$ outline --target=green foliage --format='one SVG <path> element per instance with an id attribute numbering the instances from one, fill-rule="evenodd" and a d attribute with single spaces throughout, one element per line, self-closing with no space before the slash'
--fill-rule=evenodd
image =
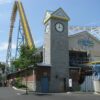
<path id="1" fill-rule="evenodd" d="M 0 62 L 0 68 L 4 68 L 5 66 L 5 64 Z"/>
<path id="2" fill-rule="evenodd" d="M 35 55 L 35 54 L 37 50 L 38 49 L 34 48 L 30 49 L 28 46 L 22 45 L 20 50 L 20 54 L 19 58 L 13 61 L 12 62 L 12 63 L 15 67 L 17 69 L 22 69 L 26 68 L 31 65 L 35 65 L 36 63 L 40 61 L 41 58 L 40 55 Z"/>
<path id="3" fill-rule="evenodd" d="M 20 51 L 20 58 L 27 58 L 27 59 L 31 57 L 33 53 L 35 53 L 37 49 L 35 48 L 30 49 L 28 46 L 22 45 Z"/>
<path id="4" fill-rule="evenodd" d="M 4 74 L 5 67 L 6 65 L 5 64 L 0 62 L 0 68 L 3 72 Z"/>
<path id="5" fill-rule="evenodd" d="M 16 82 L 15 85 L 15 87 L 20 88 L 26 88 L 26 86 L 20 83 Z"/>
<path id="6" fill-rule="evenodd" d="M 14 86 L 18 88 L 26 88 L 26 86 L 21 83 L 21 78 L 17 78 L 15 82 Z"/>

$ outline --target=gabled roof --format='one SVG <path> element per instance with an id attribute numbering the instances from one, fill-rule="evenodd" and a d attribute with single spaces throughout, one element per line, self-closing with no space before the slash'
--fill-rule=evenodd
<path id="1" fill-rule="evenodd" d="M 68 16 L 62 8 L 60 8 L 58 9 L 52 13 L 52 16 L 57 16 L 67 18 L 65 19 L 70 20 L 69 16 Z"/>
<path id="2" fill-rule="evenodd" d="M 71 35 L 69 35 L 69 38 L 74 38 L 72 37 L 80 36 L 84 34 L 89 36 L 90 37 L 94 40 L 98 42 L 100 42 L 100 40 L 88 32 L 86 31 L 81 31 L 83 32 L 79 32 L 75 34 Z"/>
<path id="3" fill-rule="evenodd" d="M 62 8 L 60 8 L 55 11 L 47 11 L 45 15 L 44 22 L 45 24 L 51 17 L 54 18 L 59 18 L 64 20 L 68 20 L 66 21 L 70 20 L 69 16 L 66 14 Z"/>

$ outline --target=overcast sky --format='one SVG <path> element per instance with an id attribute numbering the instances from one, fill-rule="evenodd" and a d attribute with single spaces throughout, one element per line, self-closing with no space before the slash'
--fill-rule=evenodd
<path id="1" fill-rule="evenodd" d="M 35 42 L 35 45 L 39 47 L 40 46 L 43 44 L 43 37 L 44 29 L 43 20 L 46 10 L 49 10 L 54 11 L 60 7 L 62 7 L 68 15 L 69 16 L 71 20 L 70 19 L 69 25 L 78 25 L 82 26 L 99 25 L 100 27 L 100 0 L 19 0 L 22 1 L 28 21 L 32 34 L 32 36 Z M 10 25 L 10 21 L 12 10 L 13 4 L 15 0 L 0 0 L 0 61 L 6 61 L 6 57 L 8 42 L 8 36 Z M 18 22 L 19 18 L 17 18 L 16 21 L 14 28 L 13 39 L 13 45 L 12 47 L 14 51 L 16 47 L 16 42 L 18 26 Z"/>

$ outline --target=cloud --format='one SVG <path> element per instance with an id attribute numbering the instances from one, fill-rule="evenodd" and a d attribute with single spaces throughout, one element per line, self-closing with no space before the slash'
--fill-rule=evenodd
<path id="1" fill-rule="evenodd" d="M 39 40 L 35 40 L 35 46 L 38 47 L 42 46 L 43 44 L 43 40 L 41 39 Z"/>
<path id="2" fill-rule="evenodd" d="M 100 26 L 100 22 L 97 20 L 96 20 L 93 22 L 87 23 L 83 26 Z"/>
<path id="3" fill-rule="evenodd" d="M 8 47 L 8 43 L 4 42 L 6 43 L 1 43 L 0 46 L 0 51 L 6 51 Z M 16 44 L 13 43 L 12 45 L 12 49 L 16 49 Z"/>
<path id="4" fill-rule="evenodd" d="M 11 3 L 16 0 L 0 0 L 0 5 L 5 4 Z"/>

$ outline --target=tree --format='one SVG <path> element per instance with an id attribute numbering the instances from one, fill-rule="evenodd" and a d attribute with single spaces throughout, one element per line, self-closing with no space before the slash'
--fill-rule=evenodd
<path id="1" fill-rule="evenodd" d="M 37 55 L 35 54 L 37 50 L 38 49 L 34 48 L 30 49 L 28 46 L 22 45 L 20 51 L 19 58 L 14 60 L 13 62 L 12 60 L 12 63 L 15 67 L 17 69 L 22 69 L 26 68 L 31 65 L 33 65 L 40 61 L 41 58 L 40 55 Z"/>
<path id="2" fill-rule="evenodd" d="M 4 74 L 5 68 L 5 63 L 0 62 L 0 68 Z"/>
<path id="3" fill-rule="evenodd" d="M 5 64 L 1 62 L 0 63 L 0 68 L 4 68 L 5 66 Z"/>
<path id="4" fill-rule="evenodd" d="M 40 57 L 42 56 L 36 53 L 37 51 L 37 49 L 35 48 L 30 49 L 28 46 L 22 45 L 20 51 L 19 58 L 14 60 L 13 62 L 12 60 L 12 66 L 13 66 L 17 69 L 25 69 L 29 67 L 27 66 L 36 65 L 37 62 L 40 62 L 42 57 Z M 29 70 L 25 70 L 25 74 L 24 72 L 26 79 L 26 95 L 27 93 L 27 84 L 28 78 L 27 80 L 28 73 L 29 75 L 31 71 Z M 21 80 L 19 81 L 22 81 L 22 77 L 20 74 L 20 78 Z M 19 77 L 18 75 L 17 77 Z"/>

